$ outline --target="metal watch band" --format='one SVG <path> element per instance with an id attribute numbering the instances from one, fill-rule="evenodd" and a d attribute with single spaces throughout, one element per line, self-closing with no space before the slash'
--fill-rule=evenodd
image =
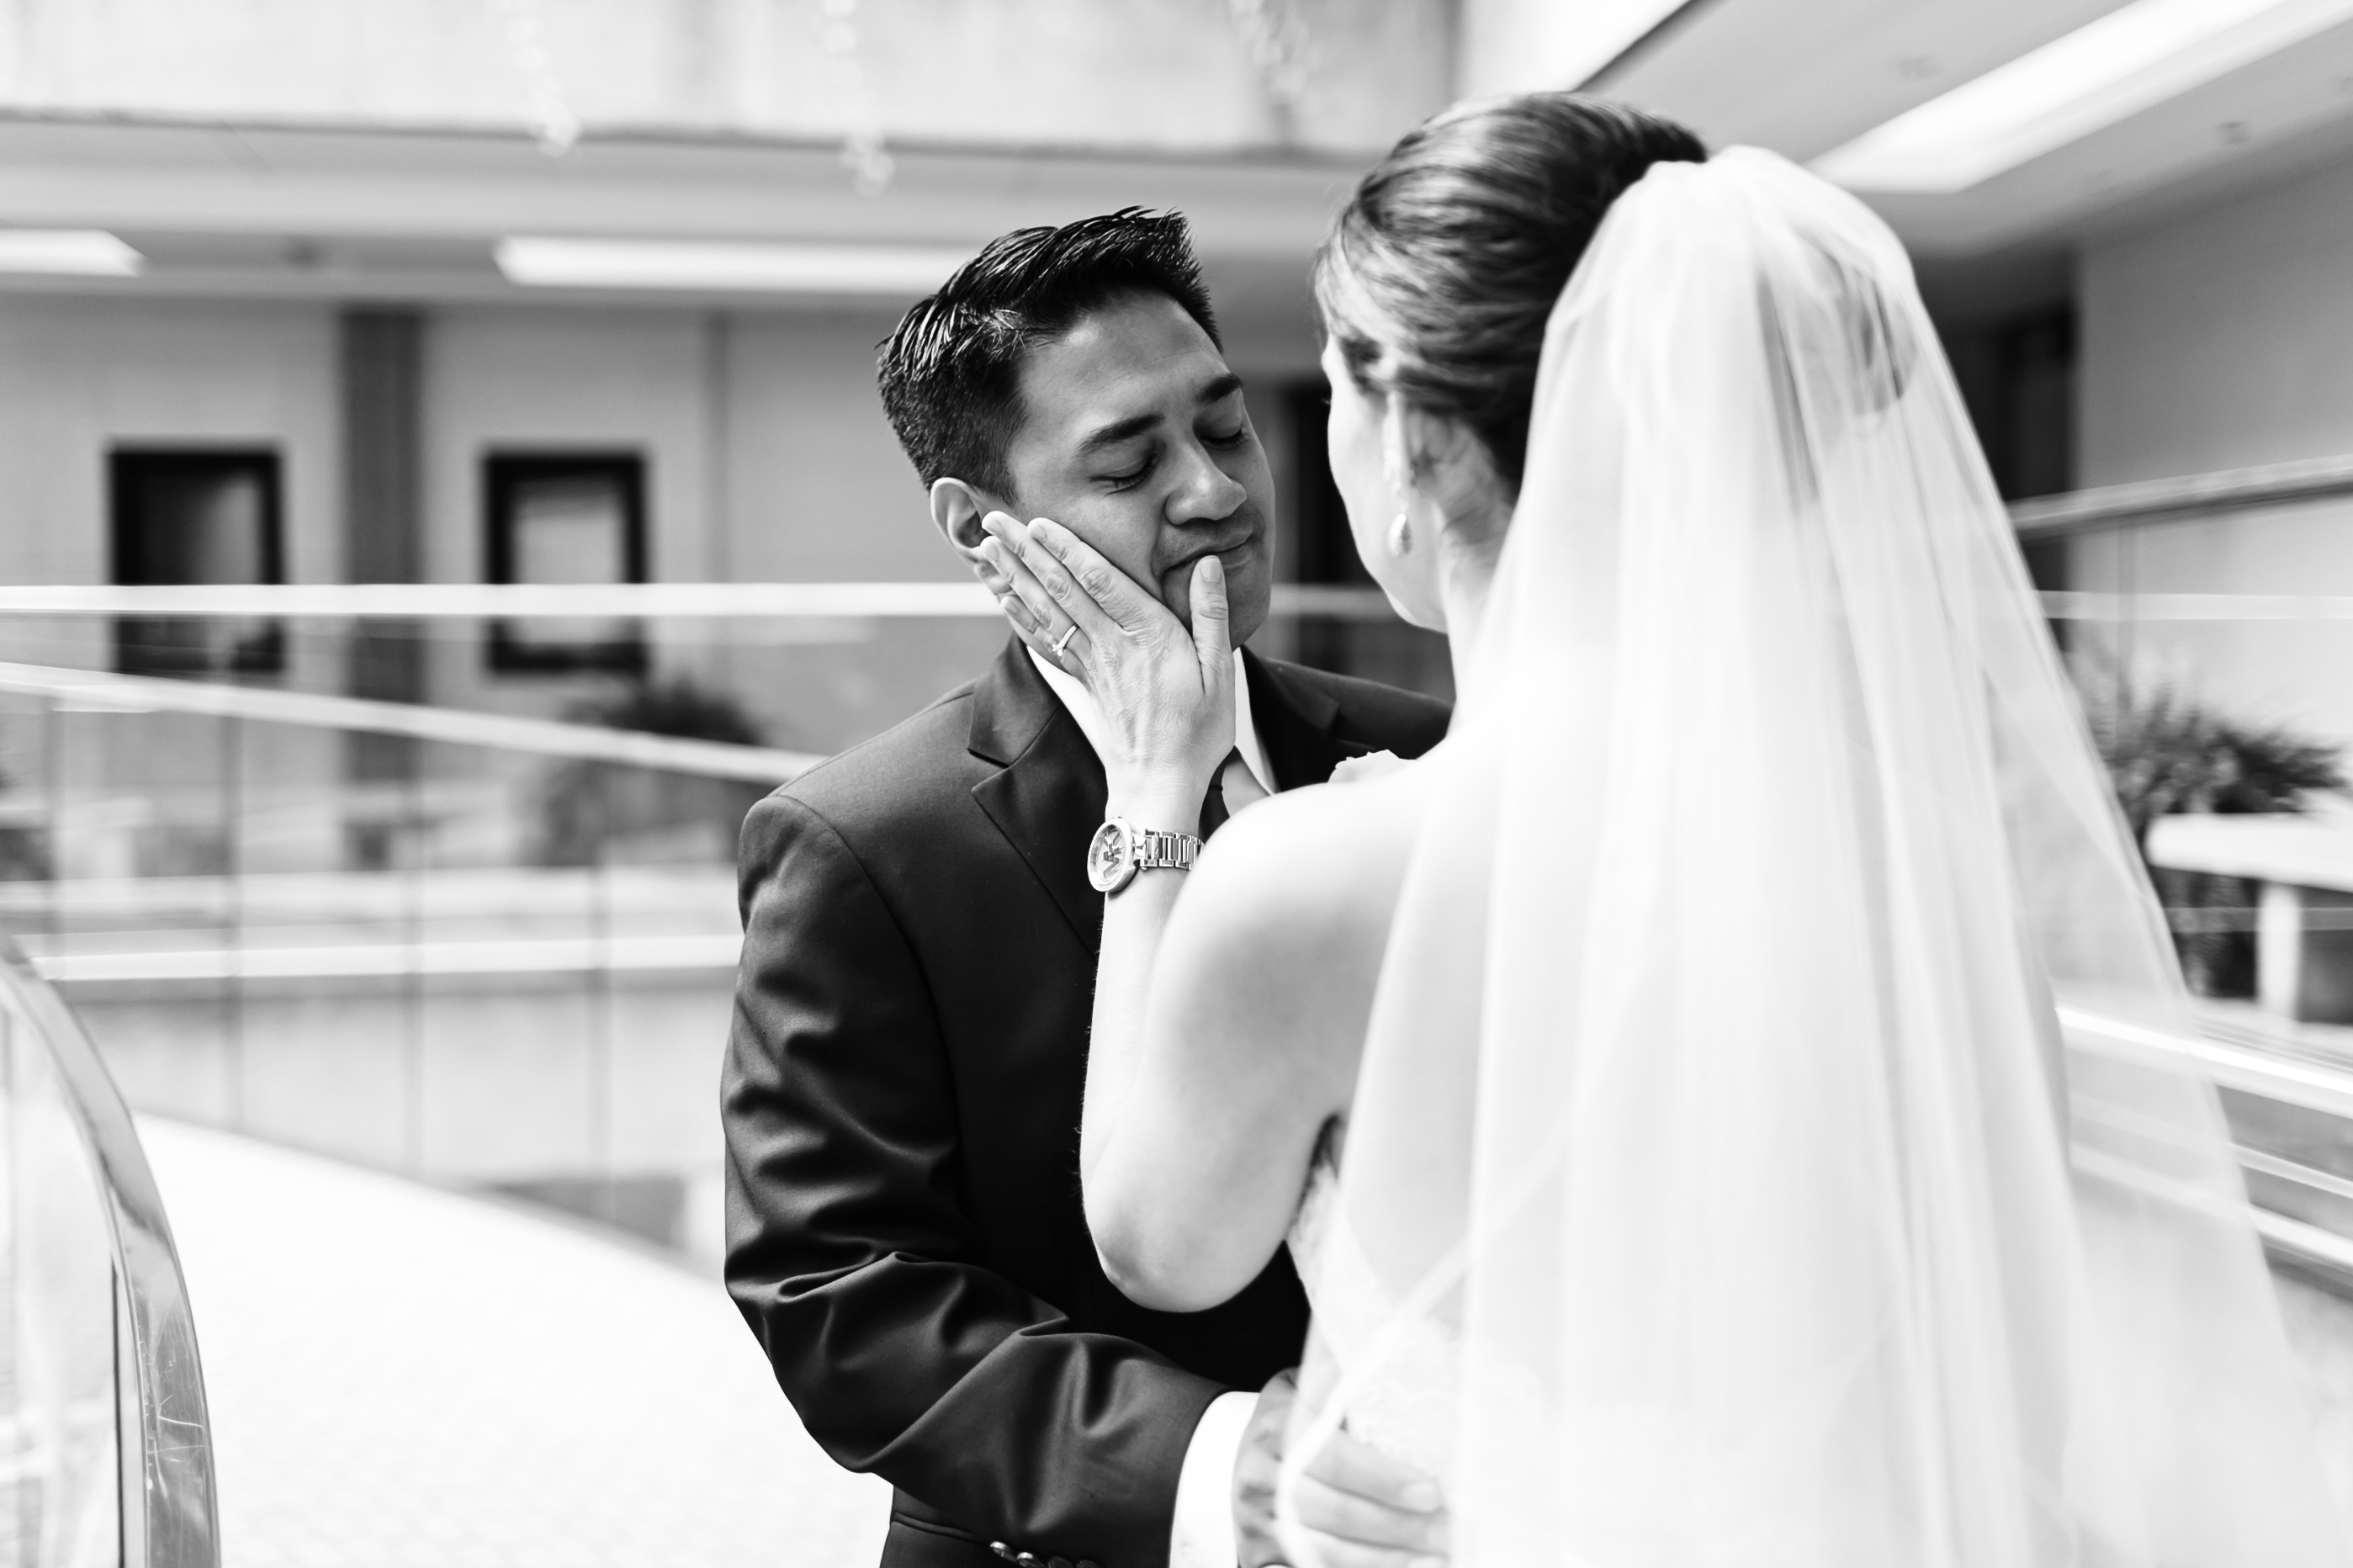
<path id="1" fill-rule="evenodd" d="M 1089 883 L 1099 892 L 1114 895 L 1131 883 L 1142 868 L 1168 868 L 1188 870 L 1199 852 L 1201 841 L 1192 835 L 1170 831 L 1144 829 L 1123 818 L 1113 817 L 1098 827 L 1089 843 L 1086 868 Z"/>
<path id="2" fill-rule="evenodd" d="M 1142 830 L 1137 834 L 1133 863 L 1137 869 L 1162 868 L 1189 869 L 1201 847 L 1201 839 L 1183 833 L 1155 830 Z"/>

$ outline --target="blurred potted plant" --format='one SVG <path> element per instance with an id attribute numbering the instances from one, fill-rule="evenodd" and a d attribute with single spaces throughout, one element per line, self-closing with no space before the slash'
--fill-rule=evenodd
<path id="1" fill-rule="evenodd" d="M 2137 681 L 2118 668 L 2078 661 L 2075 672 L 2092 729 L 2116 795 L 2145 858 L 2149 831 L 2159 816 L 2179 813 L 2244 814 L 2305 811 L 2316 793 L 2347 793 L 2348 782 L 2338 748 L 2301 735 L 2289 726 L 2250 723 L 2219 715 L 2167 679 Z M 2191 990 L 2214 997 L 2253 995 L 2256 884 L 2244 879 L 2151 866 L 2151 877 L 2165 908 Z"/>
<path id="2" fill-rule="evenodd" d="M 731 860 L 744 816 L 767 791 L 758 784 L 579 760 L 562 764 L 548 773 L 540 794 L 541 861 L 550 865 L 586 865 L 605 858 Z M 570 705 L 563 714 L 566 721 L 680 738 L 745 745 L 765 744 L 762 731 L 735 698 L 681 676 L 666 681 L 647 679 Z"/>

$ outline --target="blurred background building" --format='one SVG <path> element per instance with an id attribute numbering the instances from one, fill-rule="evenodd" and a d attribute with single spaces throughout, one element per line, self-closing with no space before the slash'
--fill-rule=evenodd
<path id="1" fill-rule="evenodd" d="M 301 1458 L 300 1398 L 329 1357 L 292 1325 L 349 1305 L 255 1226 L 324 1225 L 307 1190 L 390 1217 L 402 1179 L 536 1207 L 411 1224 L 398 1268 L 449 1282 L 429 1321 L 457 1335 L 470 1301 L 525 1344 L 498 1224 L 565 1212 L 710 1274 L 717 1245 L 715 1081 L 734 964 L 733 827 L 757 794 L 967 679 L 1001 643 L 1000 623 L 935 537 L 873 393 L 873 351 L 902 310 L 993 235 L 1138 204 L 1187 212 L 1281 489 L 1282 590 L 1266 650 L 1444 692 L 1442 647 L 1392 618 L 1357 564 L 1324 468 L 1308 258 L 1349 184 L 1418 120 L 1466 94 L 1583 85 L 1810 163 L 1869 200 L 1901 233 L 2171 912 L 2265 1222 L 2347 1475 L 2353 1468 L 2353 1335 L 2335 1313 L 2353 1258 L 2353 832 L 2338 802 L 2353 688 L 2353 0 L 21 0 L 0 10 L 0 924 L 27 955 L 21 984 L 61 994 L 151 1131 L 206 1335 L 221 1424 L 256 1456 L 222 1489 L 234 1557 L 299 1559 Z M 881 1517 L 871 1493 L 802 1491 L 742 1519 Z M 431 1531 L 406 1517 L 340 1532 L 393 1543 L 352 1562 L 421 1561 Z M 429 1335 L 353 1400 L 431 1387 Z M 20 1119 L 12 1188 L 25 1237 L 37 1150 Z M 733 1562 L 743 1542 L 722 1531 L 663 1560 Z M 746 1336 L 737 1365 L 741 1396 L 776 1405 Z M 612 1285 L 656 1340 L 659 1288 Z M 22 1060 L 11 1104 L 64 1097 Z M 810 1562 L 865 1539 L 809 1523 Z M 681 1405 L 662 1430 L 745 1430 Z M 824 1462 L 803 1453 L 776 1474 L 822 1490 Z M 554 1506 L 517 1539 L 565 1540 Z"/>

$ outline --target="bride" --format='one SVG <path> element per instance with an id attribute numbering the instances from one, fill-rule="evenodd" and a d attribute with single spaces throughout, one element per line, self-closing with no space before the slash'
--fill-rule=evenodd
<path id="1" fill-rule="evenodd" d="M 1453 733 L 1424 761 L 1273 797 L 1234 817 L 1187 876 L 1140 877 L 1107 901 L 1082 1140 L 1086 1210 L 1110 1277 L 1146 1306 L 1198 1310 L 1239 1290 L 1289 1237 L 1317 1315 L 1287 1461 L 1294 1504 L 1311 1498 L 1300 1468 L 1339 1429 L 1441 1479 L 1458 1563 L 1886 1568 L 2346 1563 L 2218 1105 L 2184 1044 L 2192 1033 L 2168 947 L 1897 241 L 1862 205 L 1773 155 L 1739 148 L 1708 159 L 1679 129 L 1596 100 L 1544 93 L 1451 110 L 1410 134 L 1358 187 L 1318 260 L 1335 473 L 1366 563 L 1406 618 L 1449 634 L 1461 700 Z M 1113 811 L 1144 827 L 1187 828 L 1233 733 L 1218 564 L 1196 572 L 1191 634 L 1060 527 L 999 520 L 994 556 L 1023 635 L 1095 691 L 1118 732 L 1103 749 Z"/>

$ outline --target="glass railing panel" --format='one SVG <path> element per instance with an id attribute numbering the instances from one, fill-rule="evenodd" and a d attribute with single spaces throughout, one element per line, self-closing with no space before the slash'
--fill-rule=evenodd
<path id="1" fill-rule="evenodd" d="M 122 681 L 105 673 L 114 614 L 169 619 L 177 591 L 0 589 L 0 629 L 37 632 L 58 665 L 0 667 L 0 825 L 18 819 L 52 855 L 20 889 L 0 878 L 0 917 L 85 1018 L 141 1107 L 433 1180 L 500 1186 L 714 1250 L 718 1133 L 711 1110 L 739 943 L 733 876 L 739 826 L 749 807 L 815 753 L 839 749 L 986 668 L 1006 636 L 987 595 L 965 584 L 658 585 L 586 609 L 646 609 L 644 680 L 491 669 L 484 657 L 492 620 L 569 614 L 580 605 L 470 603 L 471 588 L 297 588 L 214 609 L 269 616 L 287 628 L 282 672 L 232 681 Z M 1400 625 L 1364 589 L 1289 590 L 1261 637 L 1265 652 L 1331 661 L 1361 673 L 1443 687 L 1443 642 Z M 798 749 L 795 757 L 709 741 L 677 743 L 612 727 L 681 721 L 681 709 L 730 707 L 744 727 L 683 714 L 687 732 Z M 80 616 L 11 613 L 64 595 Z M 527 708 L 529 736 L 504 729 L 498 709 Z M 405 595 L 393 619 L 357 600 Z M 668 760 L 631 759 L 643 739 Z"/>
<path id="2" fill-rule="evenodd" d="M 80 1129 L 48 1050 L 28 1017 L 0 996 L 0 1562 L 35 1568 L 98 1568 L 122 1561 L 123 1498 L 119 1467 L 115 1282 L 111 1229 Z"/>
<path id="3" fill-rule="evenodd" d="M 2353 759 L 2353 463 L 2331 460 L 2080 493 L 2022 505 L 2020 522 L 2044 572 L 2049 604 L 2125 809 L 2138 831 L 2200 1016 L 2228 1119 L 2275 1252 L 2353 1283 L 2353 804 L 2339 787 Z"/>
<path id="4" fill-rule="evenodd" d="M 217 1568 L 217 1532 L 208 1416 L 189 1302 L 160 1197 L 124 1103 L 81 1027 L 12 942 L 0 940 L 0 1548 L 12 1563 Z"/>

